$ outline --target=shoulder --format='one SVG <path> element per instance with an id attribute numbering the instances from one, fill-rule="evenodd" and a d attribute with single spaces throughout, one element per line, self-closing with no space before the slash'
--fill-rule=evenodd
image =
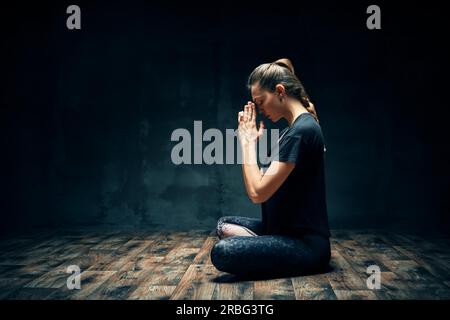
<path id="1" fill-rule="evenodd" d="M 299 116 L 300 118 L 295 121 L 291 129 L 287 134 L 288 136 L 295 137 L 314 137 L 318 135 L 321 136 L 322 134 L 320 126 L 314 118 L 310 113 L 304 113 Z"/>

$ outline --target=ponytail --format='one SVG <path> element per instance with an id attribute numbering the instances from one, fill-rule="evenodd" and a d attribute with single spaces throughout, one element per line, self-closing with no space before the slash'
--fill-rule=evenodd
<path id="1" fill-rule="evenodd" d="M 306 92 L 304 88 L 302 89 L 303 93 L 304 94 L 300 94 L 298 97 L 301 102 L 308 112 L 312 114 L 316 121 L 319 123 L 319 121 L 317 113 L 314 106 L 310 101 L 309 97 Z M 291 73 L 295 75 L 295 72 L 294 67 L 290 59 L 286 58 L 282 58 L 275 61 L 274 64 L 287 68 Z"/>

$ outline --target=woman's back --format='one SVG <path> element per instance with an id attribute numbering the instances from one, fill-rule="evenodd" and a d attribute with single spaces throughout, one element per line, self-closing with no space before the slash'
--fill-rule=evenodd
<path id="1" fill-rule="evenodd" d="M 279 161 L 286 161 L 296 163 L 295 168 L 277 191 L 266 202 L 262 203 L 262 213 L 263 223 L 268 234 L 289 234 L 299 236 L 305 233 L 318 233 L 327 237 L 330 237 L 326 201 L 324 164 L 325 148 L 321 127 L 310 113 L 304 113 L 299 115 L 293 124 L 279 142 Z"/>

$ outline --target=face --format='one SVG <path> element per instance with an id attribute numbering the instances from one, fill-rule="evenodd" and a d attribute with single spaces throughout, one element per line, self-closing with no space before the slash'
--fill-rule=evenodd
<path id="1" fill-rule="evenodd" d="M 251 88 L 252 99 L 259 111 L 259 113 L 263 114 L 273 122 L 277 122 L 282 116 L 280 112 L 282 109 L 282 107 L 277 94 L 260 89 L 259 84 L 254 84 Z"/>

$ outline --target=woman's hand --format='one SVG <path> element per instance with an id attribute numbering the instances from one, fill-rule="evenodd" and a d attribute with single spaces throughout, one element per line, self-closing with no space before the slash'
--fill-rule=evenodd
<path id="1" fill-rule="evenodd" d="M 264 125 L 261 120 L 259 129 L 257 129 L 256 124 L 256 115 L 255 104 L 249 101 L 244 107 L 244 111 L 238 112 L 238 131 L 239 139 L 242 145 L 246 145 L 252 143 L 256 143 L 257 139 L 263 134 Z"/>

